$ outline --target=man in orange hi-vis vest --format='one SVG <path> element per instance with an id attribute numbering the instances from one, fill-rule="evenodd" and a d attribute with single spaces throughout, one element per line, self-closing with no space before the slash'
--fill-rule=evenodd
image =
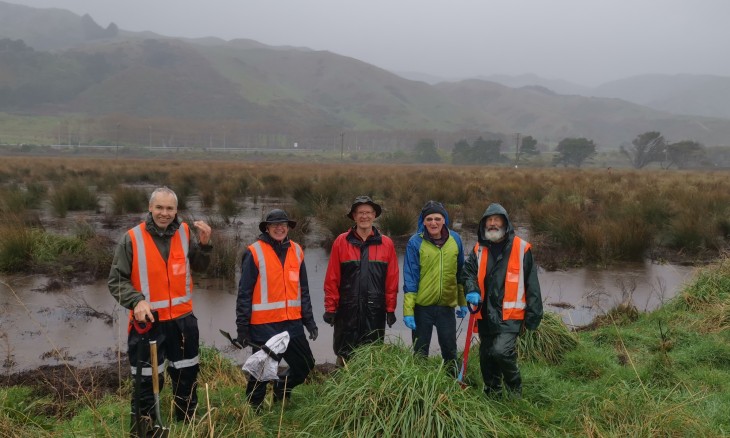
<path id="1" fill-rule="evenodd" d="M 542 300 L 537 274 L 537 267 L 534 263 L 530 244 L 516 235 L 506 210 L 500 204 L 492 203 L 485 211 L 480 222 L 477 235 L 478 240 L 464 265 L 463 274 L 467 302 L 476 306 L 482 303 L 481 312 L 477 315 L 478 331 L 481 342 L 479 350 L 481 371 L 484 383 L 484 390 L 487 395 L 501 394 L 503 389 L 507 390 L 508 396 L 518 398 L 522 395 L 522 381 L 517 362 L 516 344 L 518 335 L 525 329 L 536 330 L 543 316 Z"/>
<path id="2" fill-rule="evenodd" d="M 279 379 L 273 382 L 273 400 L 282 402 L 290 398 L 292 389 L 304 381 L 314 366 L 315 360 L 304 331 L 305 327 L 312 341 L 317 340 L 318 330 L 313 315 L 303 251 L 300 245 L 288 238 L 288 231 L 296 226 L 296 222 L 290 219 L 284 210 L 274 209 L 268 212 L 264 220 L 259 223 L 261 233 L 256 241 L 247 247 L 242 256 L 242 269 L 236 306 L 237 342 L 243 346 L 250 344 L 255 352 L 272 337 L 287 331 L 290 339 L 286 351 L 280 355 L 288 365 L 288 370 L 279 374 Z M 266 395 L 267 381 L 257 381 L 253 376 L 249 376 L 246 393 L 249 402 L 257 411 L 261 410 Z"/>
<path id="3" fill-rule="evenodd" d="M 211 227 L 203 221 L 196 221 L 192 224 L 197 230 L 197 240 L 189 227 L 177 217 L 177 195 L 167 187 L 154 189 L 149 202 L 149 212 L 144 221 L 124 234 L 116 247 L 108 281 L 109 292 L 122 306 L 131 310 L 128 331 L 128 353 L 133 377 L 140 369 L 141 375 L 132 396 L 132 436 L 138 435 L 138 423 L 142 422 L 146 428 L 155 418 L 149 345 L 140 345 L 148 339 L 157 340 L 160 384 L 164 384 L 165 367 L 172 381 L 175 417 L 179 421 L 192 421 L 197 405 L 197 387 L 199 335 L 196 317 L 193 313 L 191 269 L 197 272 L 205 271 L 210 261 L 211 245 Z M 152 331 L 143 335 L 133 328 L 134 321 L 152 325 Z M 156 321 L 153 312 L 159 317 Z"/>

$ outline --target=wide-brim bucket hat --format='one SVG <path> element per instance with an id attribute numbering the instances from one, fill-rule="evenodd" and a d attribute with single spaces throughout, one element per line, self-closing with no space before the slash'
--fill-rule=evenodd
<path id="1" fill-rule="evenodd" d="M 273 209 L 267 213 L 265 219 L 259 223 L 259 230 L 265 233 L 267 224 L 282 223 L 287 223 L 289 228 L 291 229 L 295 228 L 297 222 L 289 219 L 287 214 L 284 210 L 280 209 Z"/>
<path id="2" fill-rule="evenodd" d="M 354 220 L 354 213 L 356 208 L 361 205 L 366 204 L 371 206 L 375 211 L 375 216 L 376 218 L 380 216 L 382 212 L 382 209 L 380 205 L 376 203 L 368 196 L 363 195 L 356 197 L 352 204 L 349 212 L 346 216 L 352 220 Z"/>

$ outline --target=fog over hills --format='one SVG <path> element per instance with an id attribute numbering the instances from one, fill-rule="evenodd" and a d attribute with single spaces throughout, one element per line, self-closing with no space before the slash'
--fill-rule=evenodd
<path id="1" fill-rule="evenodd" d="M 565 137 L 586 137 L 595 140 L 600 148 L 614 149 L 647 131 L 660 131 L 669 138 L 694 140 L 707 145 L 730 145 L 729 78 L 695 75 L 632 77 L 591 88 L 556 79 L 547 80 L 534 75 L 511 76 L 497 75 L 473 78 L 447 78 L 409 73 L 396 74 L 372 64 L 328 51 L 289 46 L 272 46 L 248 39 L 225 40 L 217 38 L 168 38 L 149 32 L 127 32 L 112 23 L 101 27 L 89 16 L 80 16 L 58 9 L 37 9 L 0 2 L 0 38 L 24 41 L 24 45 L 5 43 L 0 52 L 0 111 L 28 114 L 83 113 L 93 117 L 123 113 L 139 118 L 170 118 L 178 120 L 229 121 L 274 132 L 327 132 L 327 136 L 344 130 L 376 132 L 412 131 L 414 136 L 436 131 L 453 133 L 454 137 L 483 134 L 530 135 L 547 144 L 555 144 Z"/>

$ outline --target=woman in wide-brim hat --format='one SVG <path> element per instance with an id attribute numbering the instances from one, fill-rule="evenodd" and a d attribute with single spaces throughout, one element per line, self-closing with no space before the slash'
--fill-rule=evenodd
<path id="1" fill-rule="evenodd" d="M 266 228 L 267 224 L 284 223 L 285 221 L 288 225 L 289 229 L 294 229 L 297 222 L 289 219 L 287 214 L 284 210 L 278 209 L 274 209 L 268 212 L 264 220 L 259 223 L 259 230 L 262 232 L 266 232 Z"/>

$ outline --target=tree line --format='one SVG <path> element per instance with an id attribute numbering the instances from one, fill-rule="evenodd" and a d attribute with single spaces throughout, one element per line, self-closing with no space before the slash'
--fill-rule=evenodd
<path id="1" fill-rule="evenodd" d="M 707 159 L 705 147 L 696 141 L 684 140 L 672 143 L 668 142 L 659 131 L 651 131 L 640 134 L 629 144 L 620 145 L 619 151 L 635 169 L 640 169 L 654 163 L 665 169 L 673 167 L 680 169 L 701 165 Z M 471 164 L 494 165 L 507 163 L 511 160 L 504 152 L 510 148 L 503 145 L 503 138 L 484 138 L 480 136 L 471 143 L 464 138 L 456 142 L 451 151 L 451 163 L 456 164 Z M 553 166 L 580 167 L 597 155 L 597 149 L 594 141 L 584 137 L 569 137 L 561 140 L 555 148 L 552 162 Z M 522 162 L 528 162 L 530 157 L 539 156 L 541 152 L 538 146 L 538 141 L 531 136 L 520 137 L 517 133 L 514 148 L 514 164 L 518 165 Z M 419 140 L 414 147 L 414 156 L 416 161 L 424 163 L 438 163 L 444 160 L 439 152 L 437 143 L 432 139 L 425 138 Z"/>

